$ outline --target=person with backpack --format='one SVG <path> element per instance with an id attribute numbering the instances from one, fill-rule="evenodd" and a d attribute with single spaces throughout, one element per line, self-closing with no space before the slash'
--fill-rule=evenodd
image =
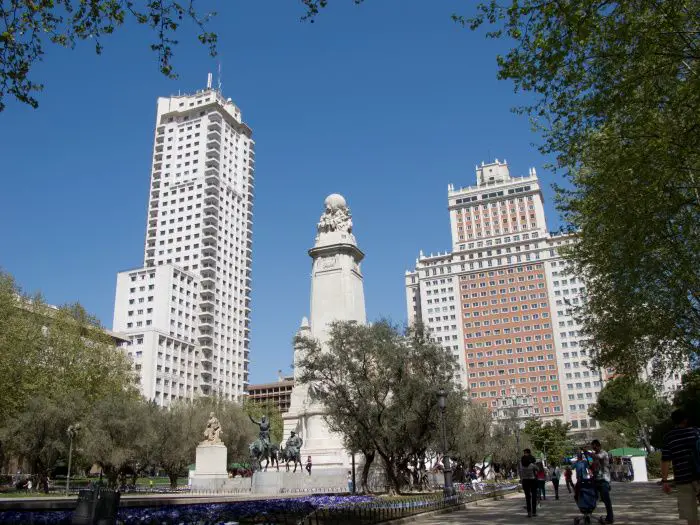
<path id="1" fill-rule="evenodd" d="M 675 483 L 677 491 L 678 510 L 680 519 L 687 521 L 688 525 L 700 525 L 698 510 L 698 500 L 700 496 L 700 429 L 688 425 L 688 416 L 684 410 L 678 408 L 670 415 L 675 427 L 664 436 L 661 467 L 662 479 L 662 489 L 667 494 L 671 492 L 671 486 L 668 481 L 669 465 L 673 465 Z"/>

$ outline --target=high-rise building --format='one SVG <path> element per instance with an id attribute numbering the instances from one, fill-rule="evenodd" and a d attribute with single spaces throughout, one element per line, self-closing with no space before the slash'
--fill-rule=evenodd
<path id="1" fill-rule="evenodd" d="M 202 395 L 217 395 L 227 399 L 237 399 L 243 395 L 248 381 L 253 201 L 255 155 L 251 129 L 243 122 L 239 108 L 211 85 L 211 75 L 207 88 L 195 93 L 158 99 L 147 216 L 143 267 L 118 273 L 113 325 L 114 330 L 128 335 L 132 343 L 128 350 L 141 377 L 141 389 L 144 396 L 164 406 L 177 399 L 190 399 Z"/>
<path id="2" fill-rule="evenodd" d="M 511 414 L 514 404 L 519 405 L 519 417 L 565 418 L 579 429 L 595 424 L 588 419 L 587 409 L 602 386 L 600 373 L 589 368 L 585 350 L 579 348 L 579 328 L 572 315 L 573 305 L 584 291 L 575 277 L 564 277 L 564 263 L 558 251 L 561 244 L 571 242 L 571 237 L 549 235 L 546 223 L 541 189 L 534 167 L 526 177 L 511 177 L 506 161 L 476 166 L 477 185 L 464 188 L 448 187 L 448 204 L 452 237 L 452 251 L 426 256 L 421 252 L 414 270 L 407 272 L 405 278 L 409 322 L 420 321 L 431 331 L 432 337 L 454 355 L 459 365 L 455 372 L 455 381 L 467 390 L 472 398 L 498 414 Z"/>

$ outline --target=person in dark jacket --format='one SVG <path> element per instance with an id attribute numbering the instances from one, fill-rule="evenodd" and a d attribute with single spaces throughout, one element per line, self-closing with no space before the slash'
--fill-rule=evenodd
<path id="1" fill-rule="evenodd" d="M 530 449 L 525 449 L 519 465 L 520 477 L 526 501 L 526 506 L 528 517 L 537 516 L 537 485 L 536 472 L 537 468 L 535 463 L 535 459 L 532 455 Z"/>

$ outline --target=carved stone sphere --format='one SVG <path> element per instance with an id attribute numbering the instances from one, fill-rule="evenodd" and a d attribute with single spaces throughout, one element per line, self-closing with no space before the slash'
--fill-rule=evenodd
<path id="1" fill-rule="evenodd" d="M 346 200 L 342 195 L 333 193 L 326 198 L 324 203 L 326 208 L 333 210 L 344 208 L 347 208 Z"/>

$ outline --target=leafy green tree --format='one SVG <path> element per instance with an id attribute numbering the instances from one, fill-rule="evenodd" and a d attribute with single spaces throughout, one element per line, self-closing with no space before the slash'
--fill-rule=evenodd
<path id="1" fill-rule="evenodd" d="M 110 487 L 116 487 L 120 477 L 133 470 L 135 464 L 143 457 L 143 451 L 154 442 L 153 430 L 147 418 L 148 414 L 146 403 L 137 397 L 125 393 L 100 400 L 93 405 L 82 430 L 84 455 L 93 462 L 100 465 Z"/>
<path id="2" fill-rule="evenodd" d="M 23 294 L 11 275 L 0 272 L 0 382 L 3 386 L 3 401 L 0 405 L 0 422 L 5 422 L 23 410 L 28 400 L 36 397 L 47 391 L 50 377 L 44 372 L 45 364 L 43 357 L 46 341 L 42 329 L 44 321 L 43 314 L 46 307 L 40 296 L 30 296 Z"/>
<path id="3" fill-rule="evenodd" d="M 31 466 L 32 472 L 38 475 L 43 489 L 48 491 L 47 481 L 60 458 L 67 458 L 69 445 L 67 430 L 70 425 L 79 422 L 84 410 L 84 401 L 74 394 L 61 399 L 48 397 L 34 397 L 28 400 L 25 410 L 4 422 L 0 430 L 0 437 L 7 448 L 15 456 L 25 458 Z"/>
<path id="4" fill-rule="evenodd" d="M 367 326 L 351 322 L 336 322 L 331 325 L 328 342 L 322 347 L 318 341 L 307 337 L 297 337 L 295 343 L 302 357 L 298 365 L 301 369 L 300 383 L 309 385 L 312 397 L 323 404 L 327 411 L 326 420 L 331 430 L 343 436 L 346 446 L 371 445 L 383 461 L 388 479 L 394 491 L 399 492 L 409 464 L 439 441 L 440 424 L 436 392 L 441 387 L 448 389 L 447 410 L 448 426 L 463 413 L 463 402 L 460 393 L 451 389 L 453 368 L 453 361 L 443 349 L 429 340 L 426 334 L 419 328 L 402 332 L 385 320 Z"/>
<path id="5" fill-rule="evenodd" d="M 202 419 L 192 403 L 186 402 L 176 402 L 166 410 L 159 410 L 154 419 L 154 430 L 156 446 L 154 453 L 155 464 L 163 470 L 169 478 L 171 488 L 176 489 L 178 478 L 186 472 L 188 465 L 195 461 L 195 450 L 198 443 L 203 437 L 201 433 L 204 429 L 200 425 Z"/>
<path id="6" fill-rule="evenodd" d="M 173 48 L 178 42 L 172 37 L 185 21 L 192 22 L 199 31 L 198 40 L 209 48 L 210 55 L 215 57 L 217 35 L 206 30 L 206 24 L 215 13 L 199 14 L 195 8 L 194 1 L 182 2 L 174 0 L 62 0 L 58 2 L 35 2 L 27 0 L 10 0 L 0 3 L 0 112 L 5 108 L 5 96 L 11 96 L 34 107 L 39 106 L 34 94 L 44 88 L 29 77 L 37 62 L 43 59 L 46 46 L 54 45 L 73 49 L 79 41 L 89 40 L 94 44 L 96 53 L 101 54 L 103 47 L 103 38 L 130 22 L 149 27 L 154 32 L 154 42 L 149 46 L 157 55 L 161 72 L 168 77 L 175 77 L 172 64 Z"/>
<path id="7" fill-rule="evenodd" d="M 14 454 L 29 458 L 38 473 L 47 473 L 55 463 L 55 453 L 68 443 L 66 432 L 68 425 L 83 421 L 95 402 L 126 392 L 135 397 L 133 370 L 125 355 L 115 348 L 112 339 L 101 330 L 96 320 L 77 304 L 59 308 L 48 307 L 39 295 L 31 296 L 24 294 L 9 274 L 0 272 L 0 381 L 4 386 L 3 401 L 0 405 L 0 440 L 3 454 Z M 38 434 L 34 434 L 38 413 L 47 420 Z M 55 407 L 68 406 L 62 413 L 53 411 Z"/>
<path id="8" fill-rule="evenodd" d="M 651 450 L 650 433 L 651 428 L 667 417 L 670 410 L 669 402 L 657 395 L 657 389 L 652 383 L 630 376 L 617 376 L 606 383 L 604 387 L 599 394 L 596 404 L 590 409 L 590 415 L 599 421 L 617 424 L 616 428 L 621 431 L 626 429 L 625 435 L 638 438 L 647 450 Z"/>
<path id="9" fill-rule="evenodd" d="M 700 368 L 694 368 L 683 375 L 680 388 L 675 392 L 673 401 L 674 407 L 683 408 L 691 419 L 690 423 L 695 426 L 700 426 Z"/>
<path id="10" fill-rule="evenodd" d="M 464 407 L 465 413 L 464 422 L 457 435 L 457 441 L 454 449 L 457 456 L 470 466 L 480 462 L 491 453 L 492 449 L 491 444 L 493 428 L 493 423 L 490 411 L 485 407 L 478 403 L 471 402 Z"/>
<path id="11" fill-rule="evenodd" d="M 567 454 L 572 445 L 567 435 L 571 427 L 570 423 L 564 423 L 558 419 L 551 421 L 543 422 L 539 419 L 531 419 L 525 424 L 524 433 L 528 435 L 536 451 L 540 452 L 545 455 L 549 463 L 553 465 L 557 464 L 561 464 L 563 459 Z"/>

